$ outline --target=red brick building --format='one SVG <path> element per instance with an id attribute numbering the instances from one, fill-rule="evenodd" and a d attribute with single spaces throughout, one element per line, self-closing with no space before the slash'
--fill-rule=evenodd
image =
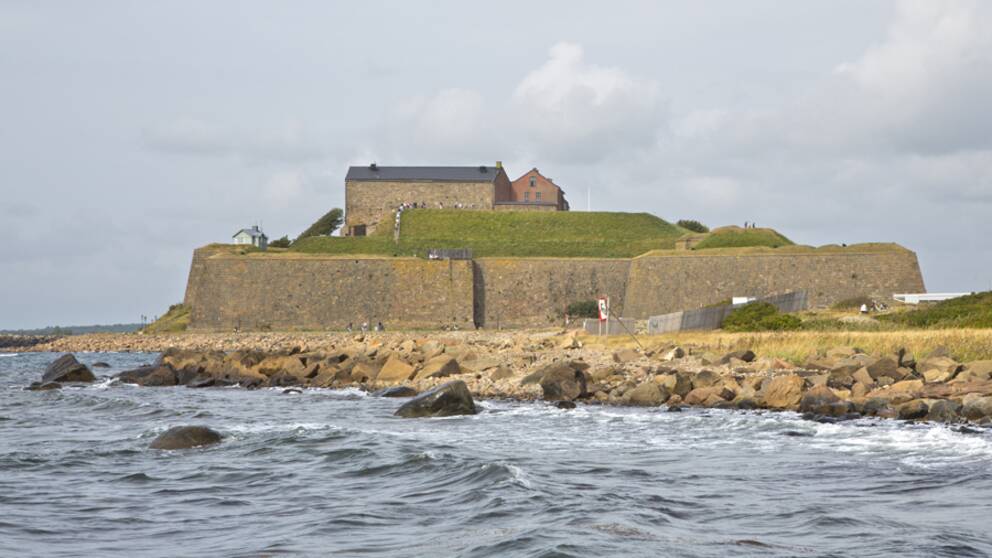
<path id="1" fill-rule="evenodd" d="M 516 205 L 524 206 L 528 205 L 535 206 L 534 209 L 540 208 L 561 211 L 569 211 L 569 204 L 565 197 L 563 190 L 550 179 L 542 175 L 537 168 L 533 169 L 512 182 L 511 186 L 512 202 Z"/>

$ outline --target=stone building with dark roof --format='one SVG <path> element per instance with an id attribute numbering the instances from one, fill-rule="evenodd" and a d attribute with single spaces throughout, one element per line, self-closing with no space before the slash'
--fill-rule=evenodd
<path id="1" fill-rule="evenodd" d="M 372 233 L 383 222 L 391 226 L 397 209 L 403 205 L 421 208 L 457 208 L 483 210 L 493 210 L 498 202 L 511 200 L 510 181 L 500 162 L 493 166 L 437 167 L 388 167 L 375 165 L 350 167 L 345 180 L 345 235 L 360 236 Z"/>

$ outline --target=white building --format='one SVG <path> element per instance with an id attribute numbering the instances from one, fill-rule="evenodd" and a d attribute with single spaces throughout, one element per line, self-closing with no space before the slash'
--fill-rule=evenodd
<path id="1" fill-rule="evenodd" d="M 257 225 L 247 228 L 242 229 L 233 236 L 235 246 L 236 245 L 251 245 L 263 250 L 267 249 L 268 238 Z"/>

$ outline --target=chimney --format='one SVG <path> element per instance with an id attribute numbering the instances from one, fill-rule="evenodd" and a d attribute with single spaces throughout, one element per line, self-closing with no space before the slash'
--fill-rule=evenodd
<path id="1" fill-rule="evenodd" d="M 502 161 L 497 160 L 495 165 L 497 169 L 502 169 L 503 167 Z"/>

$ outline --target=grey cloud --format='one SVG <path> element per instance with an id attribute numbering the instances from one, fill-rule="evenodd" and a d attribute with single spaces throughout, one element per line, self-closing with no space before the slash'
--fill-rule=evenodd
<path id="1" fill-rule="evenodd" d="M 166 153 L 210 157 L 236 157 L 250 163 L 279 161 L 284 162 L 304 162 L 324 158 L 330 151 L 306 133 L 299 125 L 286 125 L 279 129 L 236 129 L 197 119 L 181 118 L 144 129 L 141 134 L 141 142 L 146 148 Z"/>

